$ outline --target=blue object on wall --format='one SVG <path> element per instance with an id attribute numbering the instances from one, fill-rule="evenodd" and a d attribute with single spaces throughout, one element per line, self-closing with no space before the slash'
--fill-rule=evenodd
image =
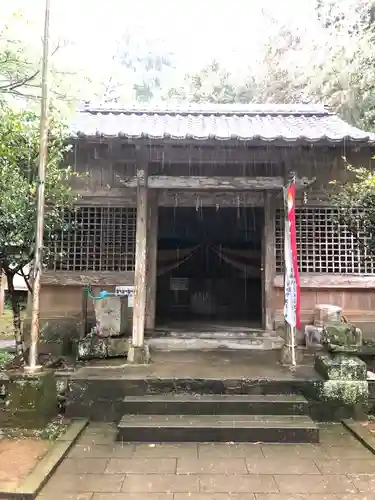
<path id="1" fill-rule="evenodd" d="M 107 292 L 109 291 L 104 290 L 99 293 L 99 296 L 96 297 L 91 294 L 91 289 L 89 286 L 87 289 L 87 294 L 90 299 L 96 300 L 100 300 L 111 296 L 115 296 L 115 293 Z"/>

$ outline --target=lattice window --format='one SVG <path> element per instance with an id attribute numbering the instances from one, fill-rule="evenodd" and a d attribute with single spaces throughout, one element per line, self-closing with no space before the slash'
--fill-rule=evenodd
<path id="1" fill-rule="evenodd" d="M 344 226 L 337 224 L 337 210 L 330 208 L 304 208 L 296 210 L 296 225 L 299 266 L 300 272 L 309 273 L 339 273 L 362 274 L 375 274 L 375 262 L 369 258 L 365 249 Z M 279 273 L 283 272 L 284 266 L 284 213 L 282 209 L 276 212 L 275 242 L 276 246 L 276 269 Z"/>
<path id="2" fill-rule="evenodd" d="M 80 207 L 77 211 L 65 214 L 64 219 L 68 226 L 54 240 L 54 260 L 51 267 L 55 270 L 84 271 L 133 271 L 135 264 L 136 209 L 120 207 Z"/>

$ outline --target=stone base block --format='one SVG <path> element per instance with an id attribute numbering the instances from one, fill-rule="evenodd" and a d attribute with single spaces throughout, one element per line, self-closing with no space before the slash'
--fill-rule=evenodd
<path id="1" fill-rule="evenodd" d="M 322 385 L 321 389 L 320 400 L 329 402 L 338 401 L 345 405 L 360 404 L 368 405 L 368 382 L 366 381 L 333 380 L 327 380 Z"/>
<path id="2" fill-rule="evenodd" d="M 125 357 L 129 349 L 129 341 L 128 337 L 103 337 L 93 336 L 82 339 L 77 342 L 77 355 L 79 360 L 102 359 L 116 357 Z"/>
<path id="3" fill-rule="evenodd" d="M 119 357 L 126 356 L 128 352 L 131 341 L 128 337 L 110 337 L 106 339 L 107 341 L 107 357 L 111 358 L 112 357 Z"/>
<path id="4" fill-rule="evenodd" d="M 57 396 L 56 381 L 53 374 L 49 372 L 43 372 L 35 374 L 27 374 L 21 372 L 10 375 L 4 408 L 0 413 L 0 427 L 17 427 L 35 429 L 44 428 L 57 414 L 58 403 Z"/>
<path id="5" fill-rule="evenodd" d="M 323 354 L 315 355 L 315 368 L 318 373 L 327 380 L 344 381 L 367 381 L 367 368 L 365 363 L 357 356 L 341 354 L 333 355 Z"/>
<path id="6" fill-rule="evenodd" d="M 78 359 L 82 360 L 97 359 L 102 359 L 106 358 L 107 353 L 106 340 L 108 339 L 95 336 L 87 337 L 78 341 L 77 342 L 77 355 Z"/>
<path id="7" fill-rule="evenodd" d="M 150 361 L 150 354 L 148 346 L 146 344 L 142 346 L 136 346 L 130 345 L 127 359 L 129 363 L 136 364 L 148 364 Z"/>

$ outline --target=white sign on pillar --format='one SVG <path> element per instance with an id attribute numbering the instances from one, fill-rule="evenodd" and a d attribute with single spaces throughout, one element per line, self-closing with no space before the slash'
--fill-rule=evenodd
<path id="1" fill-rule="evenodd" d="M 135 287 L 133 286 L 116 286 L 115 289 L 115 295 L 119 297 L 122 297 L 127 296 L 128 298 L 128 307 L 133 307 L 134 301 L 134 291 Z"/>

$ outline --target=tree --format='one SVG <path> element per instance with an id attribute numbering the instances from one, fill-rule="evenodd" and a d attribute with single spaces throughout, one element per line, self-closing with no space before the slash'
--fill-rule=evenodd
<path id="1" fill-rule="evenodd" d="M 168 89 L 164 98 L 168 100 L 186 101 L 196 103 L 229 103 L 240 102 L 245 103 L 252 100 L 253 90 L 249 82 L 242 85 L 235 81 L 234 77 L 218 61 L 214 60 L 199 71 L 195 73 L 186 75 L 183 84 L 177 88 L 173 88 Z"/>
<path id="2" fill-rule="evenodd" d="M 235 74 L 219 62 L 215 61 L 190 75 L 186 75 L 184 83 L 180 87 L 169 89 L 165 94 L 167 99 L 187 100 L 194 102 L 216 102 L 299 103 L 304 102 L 325 104 L 352 124 L 370 130 L 375 130 L 375 0 L 343 0 L 339 2 L 317 0 L 317 6 L 308 26 L 284 25 L 264 11 L 265 27 L 262 41 L 257 46 L 257 58 L 251 62 L 244 60 L 241 74 Z"/>
<path id="3" fill-rule="evenodd" d="M 161 40 L 150 37 L 147 33 L 142 33 L 140 29 L 133 28 L 125 31 L 119 38 L 112 53 L 108 54 L 105 63 L 100 68 L 96 68 L 92 83 L 89 89 L 85 91 L 85 97 L 89 93 L 92 100 L 112 105 L 139 102 L 143 103 L 153 101 L 158 101 L 163 90 L 167 85 L 169 72 L 173 70 L 172 55 L 166 48 Z"/>
<path id="4" fill-rule="evenodd" d="M 365 252 L 369 258 L 375 258 L 375 173 L 368 168 L 362 167 L 354 167 L 351 165 L 347 165 L 348 177 L 344 182 L 335 182 L 335 189 L 331 195 L 331 200 L 338 210 L 338 218 L 337 223 L 344 226 L 354 237 L 358 245 L 364 247 Z"/>
<path id="5" fill-rule="evenodd" d="M 19 298 L 14 289 L 13 280 L 16 273 L 23 274 L 24 267 L 32 261 L 34 254 L 36 219 L 36 195 L 38 179 L 39 136 L 39 116 L 29 111 L 16 112 L 3 105 L 0 109 L 0 190 L 1 194 L 0 211 L 0 268 L 6 276 L 11 300 L 17 354 L 22 356 L 22 342 Z M 46 195 L 45 234 L 45 241 L 53 239 L 55 232 L 63 228 L 62 211 L 72 207 L 76 197 L 69 183 L 73 174 L 70 167 L 65 164 L 68 149 L 66 131 L 58 116 L 54 115 L 50 122 L 50 131 L 48 139 L 48 153 L 45 191 Z M 23 275 L 29 290 L 31 291 L 30 276 Z"/>

